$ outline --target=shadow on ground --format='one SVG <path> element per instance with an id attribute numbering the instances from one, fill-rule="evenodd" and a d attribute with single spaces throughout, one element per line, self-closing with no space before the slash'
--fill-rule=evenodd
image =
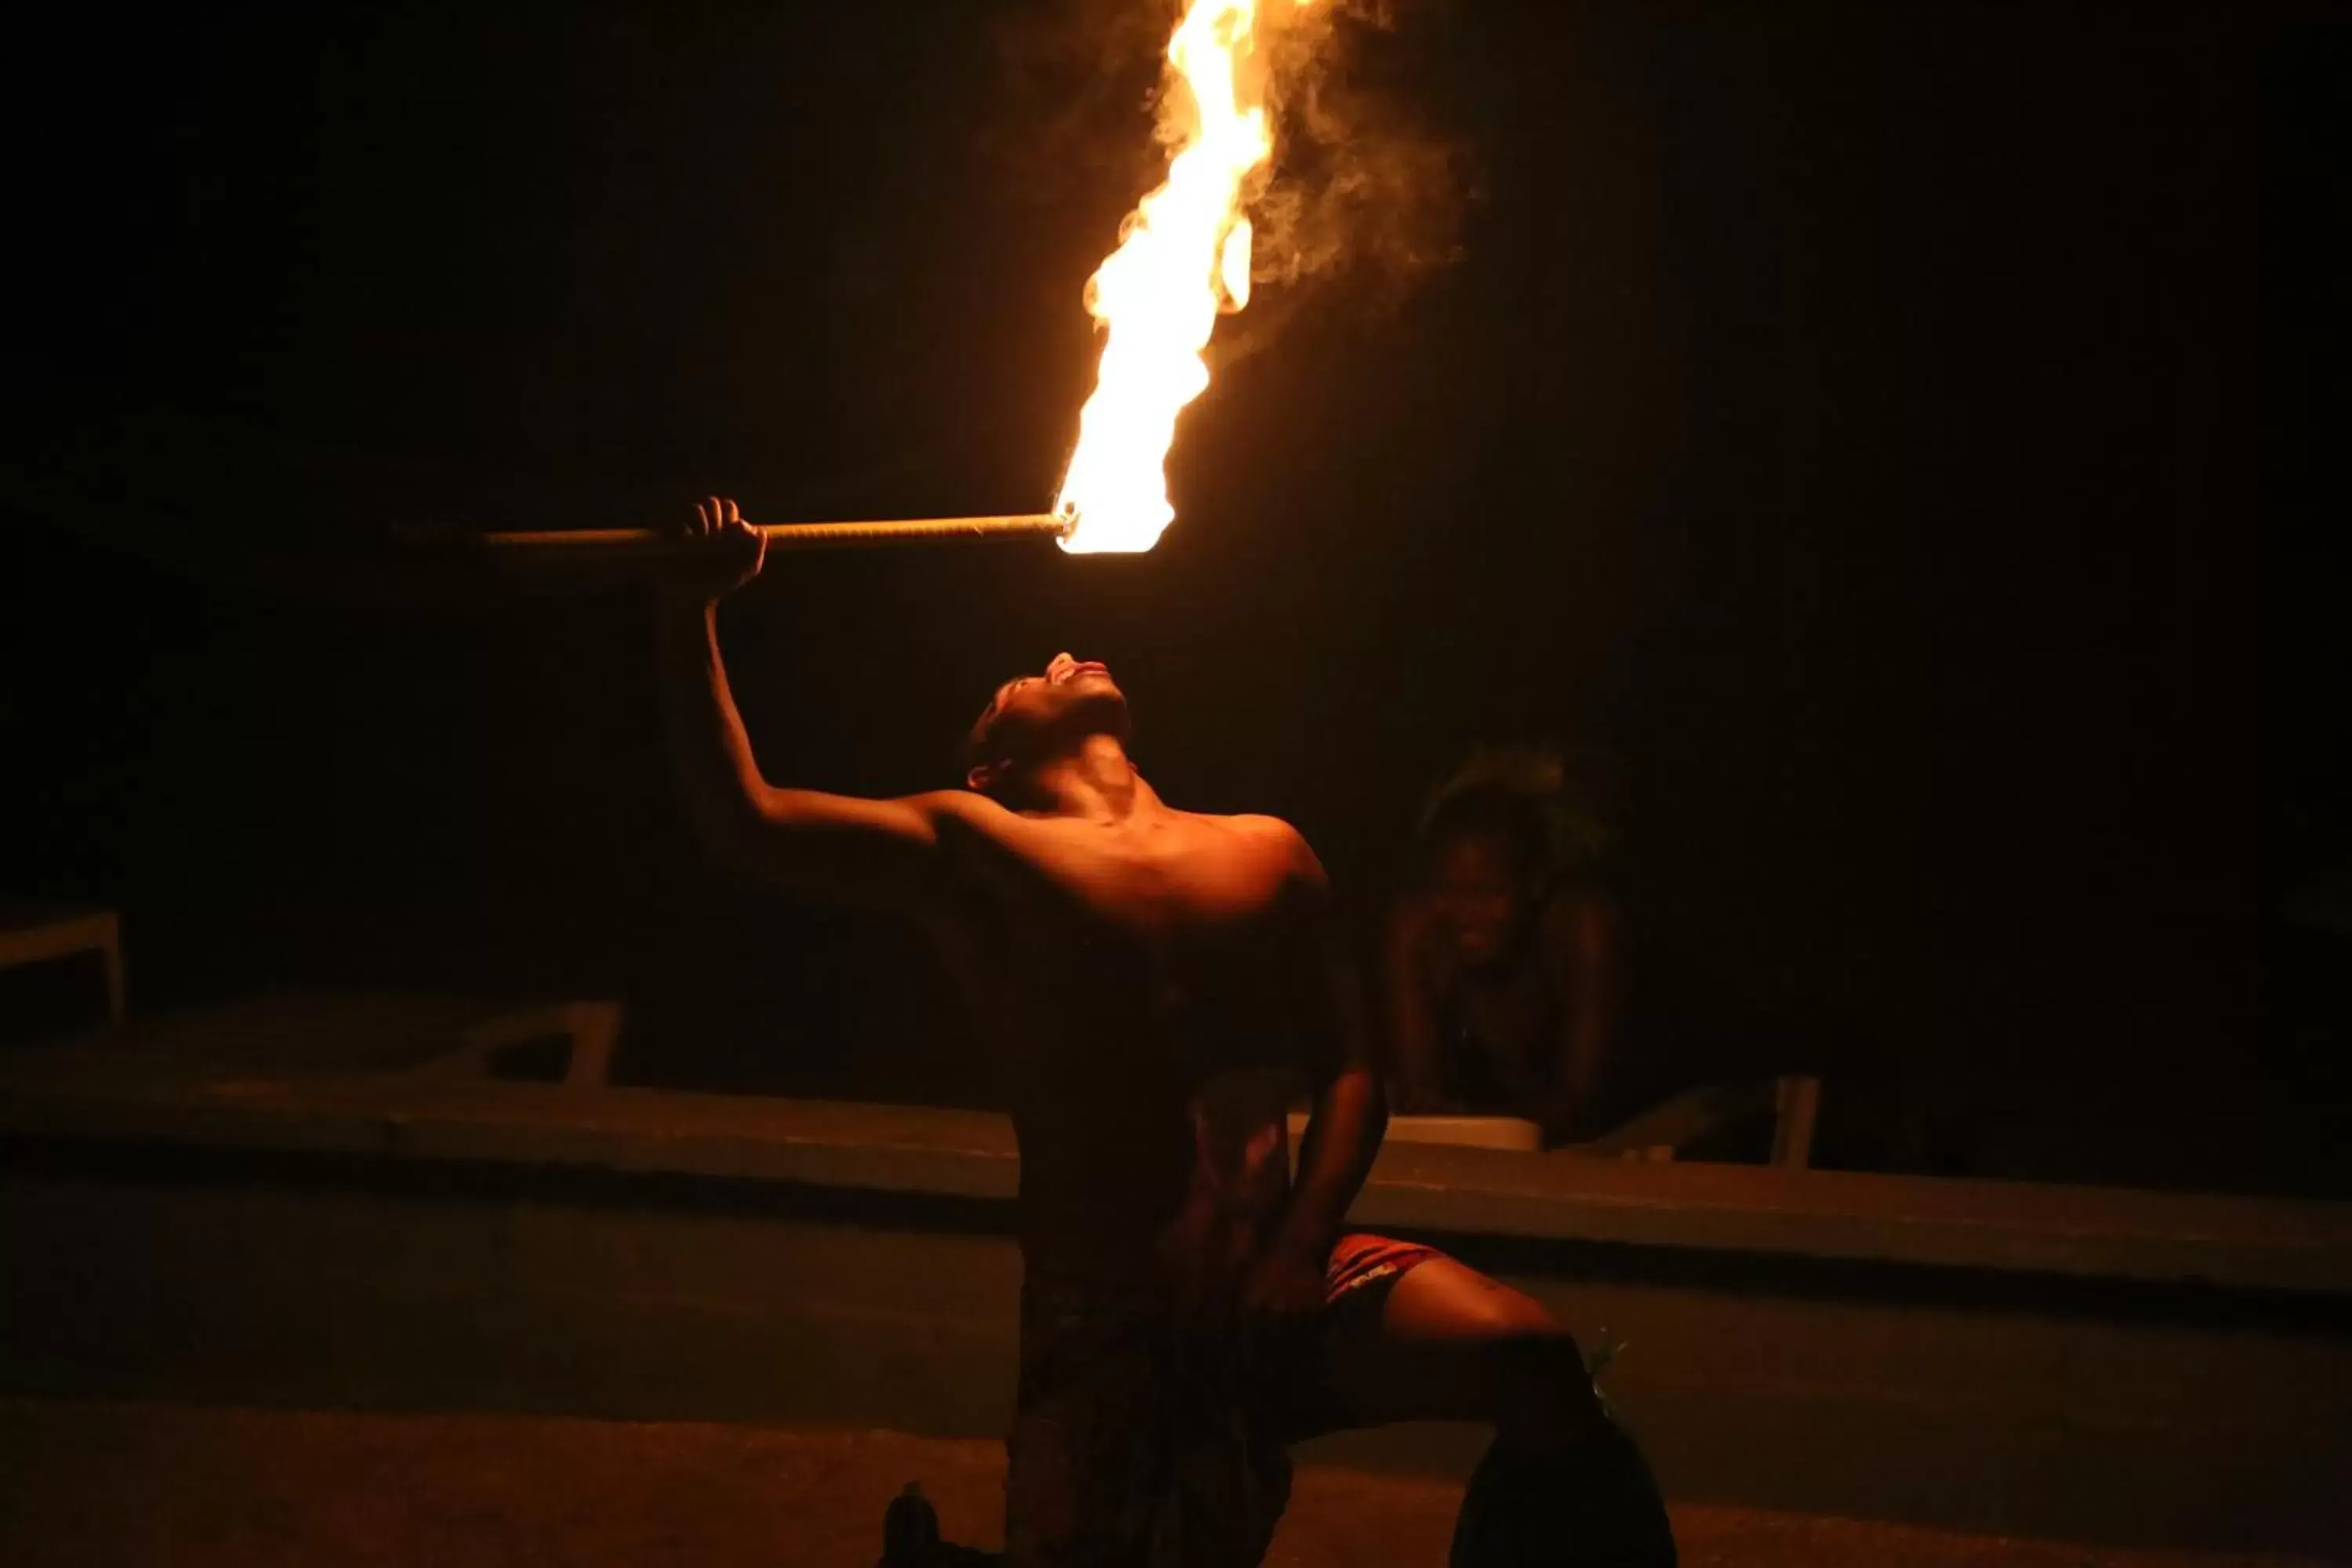
<path id="1" fill-rule="evenodd" d="M 1001 1543 L 1002 1451 L 994 1443 L 867 1432 L 515 1415 L 288 1411 L 124 1402 L 0 1399 L 0 1538 L 16 1565 L 172 1564 L 171 1568 L 524 1564 L 868 1568 L 877 1554 L 883 1508 L 907 1479 L 921 1479 L 951 1537 L 982 1547 Z M 2286 1568 L 2297 1559 L 2158 1552 L 1963 1536 L 1896 1525 L 1688 1505 L 1674 1510 L 1683 1562 L 1691 1568 Z M 1461 1488 L 1446 1481 L 1308 1465 L 1267 1562 L 1274 1568 L 1376 1564 L 1442 1568 Z"/>

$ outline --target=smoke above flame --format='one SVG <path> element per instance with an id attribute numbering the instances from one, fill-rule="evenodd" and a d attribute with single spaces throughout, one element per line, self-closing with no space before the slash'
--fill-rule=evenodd
<path id="1" fill-rule="evenodd" d="M 1063 548 L 1080 552 L 1149 550 L 1174 516 L 1165 480 L 1165 460 L 1179 413 L 1205 389 L 1210 376 L 1203 356 L 1219 314 L 1241 310 L 1249 301 L 1254 230 L 1245 209 L 1273 153 L 1267 28 L 1310 6 L 1312 0 L 1191 0 L 1168 46 L 1171 155 L 1165 183 L 1143 198 L 1126 223 L 1120 242 L 1089 281 L 1085 303 L 1106 332 L 1095 391 L 1081 410 L 1079 437 L 1054 510 L 1075 523 Z"/>

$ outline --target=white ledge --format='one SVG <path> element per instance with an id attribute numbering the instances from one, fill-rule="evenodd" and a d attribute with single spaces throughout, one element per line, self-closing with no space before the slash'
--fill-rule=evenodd
<path id="1" fill-rule="evenodd" d="M 2352 1204 L 1706 1163 L 1641 1163 L 1478 1149 L 1397 1144 L 1384 1150 L 1350 1218 L 1361 1225 L 1418 1231 L 2158 1282 L 2199 1281 L 2236 1289 L 2352 1295 Z M 1001 1202 L 1016 1194 L 1019 1165 L 1009 1121 L 994 1112 L 622 1089 L 582 1090 L 497 1082 L 428 1082 L 411 1078 L 255 1078 L 129 1052 L 64 1048 L 17 1053 L 0 1066 L 0 1136 L 387 1157 L 393 1160 L 686 1175 Z"/>

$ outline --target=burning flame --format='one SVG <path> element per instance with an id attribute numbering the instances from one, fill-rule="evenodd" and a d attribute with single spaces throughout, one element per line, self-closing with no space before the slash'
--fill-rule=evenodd
<path id="1" fill-rule="evenodd" d="M 1249 300 L 1252 226 L 1243 212 L 1246 184 L 1273 152 L 1261 68 L 1251 68 L 1259 39 L 1259 0 L 1192 0 L 1169 43 L 1168 60 L 1188 96 L 1189 114 L 1163 184 L 1144 198 L 1128 222 L 1120 244 L 1091 278 L 1087 297 L 1088 311 L 1108 330 L 1097 385 L 1081 414 L 1079 437 L 1054 510 L 1075 524 L 1062 547 L 1078 552 L 1149 550 L 1173 517 L 1163 470 L 1177 416 L 1209 383 L 1203 353 L 1220 310 L 1240 310 Z M 1270 0 L 1272 4 L 1303 7 L 1311 0 Z"/>

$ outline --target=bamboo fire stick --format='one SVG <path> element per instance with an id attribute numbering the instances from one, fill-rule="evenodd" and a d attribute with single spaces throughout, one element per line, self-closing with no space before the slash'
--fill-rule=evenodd
<path id="1" fill-rule="evenodd" d="M 1052 514 L 1014 515 L 916 520 L 754 525 L 771 551 L 868 547 L 948 541 L 1016 538 L 1066 539 L 1074 525 L 1073 520 Z M 604 530 L 491 532 L 472 536 L 472 542 L 503 561 L 519 565 L 617 567 L 668 562 L 698 547 L 699 539 L 651 530 L 609 529 Z"/>

